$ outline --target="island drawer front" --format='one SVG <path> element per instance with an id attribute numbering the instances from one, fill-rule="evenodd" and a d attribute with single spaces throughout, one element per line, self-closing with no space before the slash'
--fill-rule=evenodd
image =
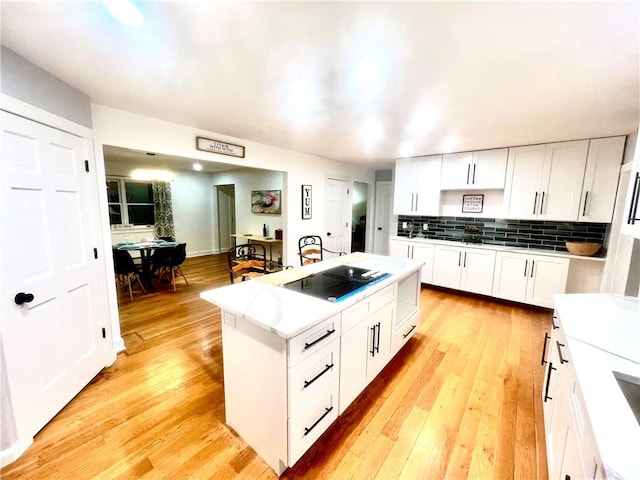
<path id="1" fill-rule="evenodd" d="M 393 331 L 391 342 L 392 342 L 391 346 L 392 354 L 397 353 L 402 347 L 416 332 L 420 324 L 420 310 L 417 310 L 415 314 L 412 315 L 401 324 L 396 326 Z"/>
<path id="2" fill-rule="evenodd" d="M 288 358 L 288 366 L 292 367 L 316 352 L 320 350 L 329 343 L 340 336 L 341 328 L 341 317 L 339 313 L 310 328 L 291 339 L 288 342 L 289 353 Z"/>
<path id="3" fill-rule="evenodd" d="M 339 382 L 336 380 L 320 395 L 297 415 L 288 421 L 289 433 L 289 459 L 288 464 L 291 467 L 337 418 L 339 405 L 338 404 Z"/>
<path id="4" fill-rule="evenodd" d="M 348 331 L 370 315 L 378 310 L 397 297 L 397 282 L 377 292 L 354 305 L 346 309 L 342 313 L 342 332 Z"/>
<path id="5" fill-rule="evenodd" d="M 293 417 L 314 399 L 321 395 L 326 388 L 339 378 L 340 364 L 340 339 L 337 337 L 328 344 L 293 367 L 289 369 L 289 393 L 288 416 Z"/>

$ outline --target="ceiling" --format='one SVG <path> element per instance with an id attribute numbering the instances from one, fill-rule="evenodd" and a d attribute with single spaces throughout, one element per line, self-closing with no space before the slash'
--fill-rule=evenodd
<path id="1" fill-rule="evenodd" d="M 244 139 L 338 160 L 363 163 L 376 168 L 389 167 L 394 158 L 630 133 L 639 126 L 639 31 L 640 23 L 639 2 L 286 2 L 153 1 L 137 2 L 145 23 L 132 29 L 111 18 L 101 2 L 1 1 L 1 44 L 88 95 L 92 102 Z"/>

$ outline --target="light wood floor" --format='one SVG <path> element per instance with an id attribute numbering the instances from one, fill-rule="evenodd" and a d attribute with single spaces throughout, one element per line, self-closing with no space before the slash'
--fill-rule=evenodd
<path id="1" fill-rule="evenodd" d="M 416 334 L 372 384 L 283 478 L 388 479 L 490 478 L 547 479 L 541 400 L 543 373 L 540 358 L 544 333 L 549 325 L 549 312 L 424 287 L 421 294 L 423 323 Z M 191 285 L 187 286 L 179 279 L 177 294 L 166 285 L 153 295 L 136 292 L 132 303 L 126 294 L 120 299 L 122 332 L 128 348 L 35 437 L 33 444 L 20 459 L 0 471 L 1 479 L 146 479 L 167 478 L 222 479 L 226 478 L 273 479 L 277 477 L 255 453 L 224 424 L 224 403 L 219 310 L 198 298 L 199 292 L 229 282 L 218 255 L 187 260 L 183 269 Z"/>

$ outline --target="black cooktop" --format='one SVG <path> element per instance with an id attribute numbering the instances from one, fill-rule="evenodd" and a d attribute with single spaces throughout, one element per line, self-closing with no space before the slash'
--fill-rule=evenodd
<path id="1" fill-rule="evenodd" d="M 333 302 L 338 302 L 391 275 L 384 272 L 363 269 L 346 265 L 341 265 L 330 269 L 284 285 L 285 288 L 305 294 Z"/>

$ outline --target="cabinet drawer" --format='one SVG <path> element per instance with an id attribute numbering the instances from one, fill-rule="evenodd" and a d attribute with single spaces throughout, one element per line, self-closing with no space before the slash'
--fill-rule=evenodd
<path id="1" fill-rule="evenodd" d="M 391 345 L 392 356 L 393 355 L 398 352 L 402 347 L 415 333 L 420 324 L 420 309 L 415 314 L 406 319 L 402 324 L 395 326 L 392 334 Z"/>
<path id="2" fill-rule="evenodd" d="M 346 309 L 342 313 L 342 331 L 345 332 L 352 328 L 371 314 L 375 312 L 397 297 L 397 282 L 386 287 L 380 291 L 352 306 Z"/>
<path id="3" fill-rule="evenodd" d="M 322 394 L 317 396 L 315 400 L 310 403 L 297 415 L 288 421 L 289 439 L 289 457 L 288 465 L 292 467 L 305 452 L 336 419 L 338 416 L 338 398 L 339 384 L 336 379 Z"/>
<path id="4" fill-rule="evenodd" d="M 339 378 L 340 364 L 340 341 L 338 336 L 328 344 L 293 367 L 289 369 L 289 395 L 288 416 L 293 417 L 315 398 L 317 398 L 327 386 Z"/>
<path id="5" fill-rule="evenodd" d="M 289 352 L 288 359 L 288 366 L 292 367 L 311 355 L 320 350 L 326 345 L 336 338 L 340 337 L 341 325 L 340 313 L 328 318 L 328 319 L 296 336 L 289 340 L 288 345 Z"/>

